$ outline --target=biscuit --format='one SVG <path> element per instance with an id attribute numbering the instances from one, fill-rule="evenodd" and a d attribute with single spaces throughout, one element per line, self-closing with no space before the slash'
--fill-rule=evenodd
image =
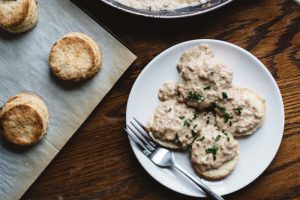
<path id="1" fill-rule="evenodd" d="M 236 155 L 231 161 L 227 162 L 223 165 L 216 169 L 214 169 L 206 171 L 200 171 L 202 170 L 198 167 L 194 165 L 193 167 L 196 173 L 203 177 L 204 177 L 211 180 L 218 180 L 224 178 L 230 174 L 232 173 L 232 172 L 235 168 L 238 161 L 238 155 Z"/>
<path id="2" fill-rule="evenodd" d="M 205 109 L 211 106 L 214 102 L 218 100 L 218 93 L 226 89 L 231 88 L 232 84 L 233 76 L 233 72 L 222 62 L 215 57 L 214 56 L 212 48 L 208 45 L 204 44 L 201 44 L 188 49 L 181 55 L 179 63 L 177 64 L 177 68 L 180 73 L 180 78 L 178 84 L 177 82 L 178 101 L 186 103 L 189 106 L 200 110 Z"/>
<path id="3" fill-rule="evenodd" d="M 88 79 L 96 75 L 101 67 L 102 63 L 102 58 L 101 51 L 99 47 L 95 41 L 88 36 L 81 33 L 70 33 L 65 36 L 59 39 L 53 46 L 50 53 L 49 58 L 49 65 L 51 70 L 54 75 L 60 79 L 64 80 L 73 81 L 79 81 Z"/>
<path id="4" fill-rule="evenodd" d="M 230 174 L 234 169 L 237 163 L 239 155 L 239 143 L 235 140 L 231 134 L 226 133 L 219 131 L 216 127 L 210 126 L 206 126 L 201 132 L 200 137 L 196 138 L 192 145 L 190 158 L 194 169 L 196 173 L 205 178 L 215 180 L 223 178 Z"/>
<path id="5" fill-rule="evenodd" d="M 173 142 L 165 141 L 158 139 L 154 136 L 152 132 L 149 132 L 149 135 L 154 142 L 159 145 L 168 149 L 175 150 L 180 150 L 181 148 L 182 147 Z"/>
<path id="6" fill-rule="evenodd" d="M 38 11 L 37 2 L 34 0 L 18 0 L 14 1 L 10 0 L 5 0 L 7 1 L 0 1 L 0 27 L 5 30 L 9 32 L 15 33 L 19 33 L 28 31 L 34 27 L 37 24 L 38 20 Z"/>
<path id="7" fill-rule="evenodd" d="M 13 97 L 8 100 L 5 105 L 1 108 L 0 113 L 0 117 L 2 132 L 3 136 L 8 140 L 13 143 L 19 145 L 31 145 L 37 142 L 45 136 L 47 132 L 47 128 L 49 121 L 49 115 L 47 107 L 43 101 L 37 96 L 33 94 L 29 93 L 20 93 Z"/>
<path id="8" fill-rule="evenodd" d="M 160 103 L 152 116 L 149 121 L 147 128 L 153 141 L 164 147 L 171 149 L 187 149 L 194 140 L 199 134 L 204 123 L 206 123 L 206 119 L 202 118 L 200 113 L 198 113 L 195 109 L 187 107 L 187 106 L 176 101 L 171 99 Z"/>
<path id="9" fill-rule="evenodd" d="M 93 72 L 91 72 L 96 74 L 100 69 L 102 64 L 102 53 L 98 45 L 93 39 L 86 35 L 82 33 L 76 32 L 70 33 L 71 36 L 75 36 L 80 37 L 85 40 L 87 41 L 87 43 L 91 44 L 92 47 L 94 52 L 95 58 L 95 67 L 94 65 Z"/>
<path id="10" fill-rule="evenodd" d="M 218 101 L 215 109 L 216 111 L 216 124 L 219 129 L 232 134 L 236 137 L 240 136 L 244 136 L 253 134 L 263 123 L 265 116 L 265 100 L 257 94 L 251 90 L 247 88 L 234 88 L 228 92 L 228 99 L 226 100 Z"/>

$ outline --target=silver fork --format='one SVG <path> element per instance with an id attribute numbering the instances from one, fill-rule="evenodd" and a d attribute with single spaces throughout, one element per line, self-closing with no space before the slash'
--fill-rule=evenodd
<path id="1" fill-rule="evenodd" d="M 150 140 L 148 133 L 142 123 L 141 123 L 134 117 L 134 122 L 130 121 L 130 125 L 127 124 L 125 130 L 129 137 L 139 149 L 143 152 L 145 156 L 149 158 L 153 163 L 162 168 L 174 168 L 178 170 L 204 191 L 209 198 L 217 200 L 224 200 L 223 198 L 214 192 L 198 178 L 195 177 L 190 173 L 176 163 L 173 152 L 165 148 L 160 147 Z"/>

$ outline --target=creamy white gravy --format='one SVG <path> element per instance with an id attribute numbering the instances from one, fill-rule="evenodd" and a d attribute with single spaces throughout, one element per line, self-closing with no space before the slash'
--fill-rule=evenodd
<path id="1" fill-rule="evenodd" d="M 192 143 L 199 134 L 202 129 L 202 127 L 208 124 L 215 124 L 215 119 L 212 113 L 200 112 L 202 113 L 197 112 L 195 109 L 188 107 L 184 104 L 178 102 L 178 101 L 171 99 L 172 100 L 167 100 L 159 104 L 153 116 L 152 116 L 148 125 L 148 130 L 151 131 L 154 137 L 159 140 L 173 143 L 183 148 L 187 148 L 188 145 Z"/>
<path id="2" fill-rule="evenodd" d="M 180 79 L 177 85 L 177 90 L 180 97 L 178 101 L 184 102 L 188 105 L 195 108 L 200 109 L 206 108 L 212 105 L 212 103 L 218 101 L 221 95 L 222 91 L 227 89 L 231 87 L 233 76 L 233 72 L 228 68 L 220 61 L 215 58 L 212 49 L 207 45 L 202 44 L 186 50 L 181 57 L 177 67 L 180 72 Z"/>
<path id="3" fill-rule="evenodd" d="M 216 113 L 216 123 L 219 129 L 223 130 L 228 133 L 231 133 L 236 136 L 242 135 L 249 134 L 253 133 L 258 127 L 260 127 L 264 119 L 265 107 L 265 103 L 263 99 L 256 94 L 250 90 L 245 88 L 234 88 L 226 92 L 228 98 L 218 102 L 216 108 L 215 107 Z"/>
<path id="4" fill-rule="evenodd" d="M 209 45 L 201 44 L 187 50 L 183 53 L 177 66 L 178 71 L 180 72 L 180 77 L 178 82 L 166 82 L 159 90 L 158 96 L 161 101 L 150 121 L 149 128 L 155 138 L 161 141 L 173 142 L 184 149 L 192 143 L 191 160 L 203 171 L 218 168 L 235 157 L 239 152 L 239 145 L 232 135 L 240 135 L 252 133 L 262 124 L 265 110 L 264 100 L 253 92 L 248 89 L 241 89 L 232 87 L 233 72 L 222 63 L 214 57 L 214 53 Z M 206 111 L 214 107 L 214 113 Z"/>
<path id="5" fill-rule="evenodd" d="M 175 82 L 173 82 L 169 81 L 169 82 L 164 83 L 161 88 L 160 88 L 158 93 L 158 97 L 161 101 L 165 101 L 169 99 L 176 99 L 178 97 L 177 88 L 176 88 L 177 86 Z"/>
<path id="6" fill-rule="evenodd" d="M 156 10 L 154 11 L 161 10 L 167 10 L 180 8 L 198 5 L 201 4 L 207 3 L 209 0 L 117 0 L 121 3 L 127 6 L 132 7 L 137 9 L 148 10 Z"/>
<path id="7" fill-rule="evenodd" d="M 202 129 L 199 137 L 194 141 L 192 146 L 191 153 L 191 161 L 196 164 L 199 169 L 204 172 L 213 169 L 215 169 L 221 166 L 225 163 L 232 160 L 239 152 L 239 147 L 238 143 L 231 134 L 227 134 L 222 132 L 218 130 L 212 126 L 207 126 Z"/>

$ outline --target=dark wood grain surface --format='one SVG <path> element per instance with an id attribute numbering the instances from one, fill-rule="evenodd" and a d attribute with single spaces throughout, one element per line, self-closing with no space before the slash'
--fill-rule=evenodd
<path id="1" fill-rule="evenodd" d="M 90 12 L 100 23 L 106 27 L 122 40 L 139 58 L 122 77 L 111 91 L 68 143 L 27 192 L 22 199 L 119 199 L 142 199 L 147 200 L 192 199 L 169 190 L 151 178 L 138 162 L 129 146 L 127 138 L 124 133 L 126 106 L 128 95 L 135 80 L 146 64 L 158 54 L 167 48 L 183 41 L 202 38 L 211 38 L 229 41 L 246 49 L 259 58 L 269 69 L 279 85 L 283 97 L 286 117 L 284 137 L 277 155 L 266 171 L 256 180 L 248 186 L 238 192 L 225 196 L 226 199 L 265 200 L 300 199 L 300 6 L 291 0 L 253 0 L 249 1 L 237 0 L 224 8 L 205 15 L 190 18 L 174 20 L 158 20 L 142 18 L 126 14 L 108 7 L 98 0 L 75 0 L 79 5 Z"/>

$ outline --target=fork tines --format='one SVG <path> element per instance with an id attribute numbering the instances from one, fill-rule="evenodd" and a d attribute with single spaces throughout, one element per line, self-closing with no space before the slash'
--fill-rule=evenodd
<path id="1" fill-rule="evenodd" d="M 128 123 L 127 126 L 125 129 L 125 130 L 129 137 L 142 152 L 147 156 L 151 154 L 156 148 L 156 144 L 152 142 L 150 138 L 149 139 L 149 134 L 144 125 L 141 123 L 135 118 L 134 117 L 132 122 L 131 120 L 129 125 Z"/>

